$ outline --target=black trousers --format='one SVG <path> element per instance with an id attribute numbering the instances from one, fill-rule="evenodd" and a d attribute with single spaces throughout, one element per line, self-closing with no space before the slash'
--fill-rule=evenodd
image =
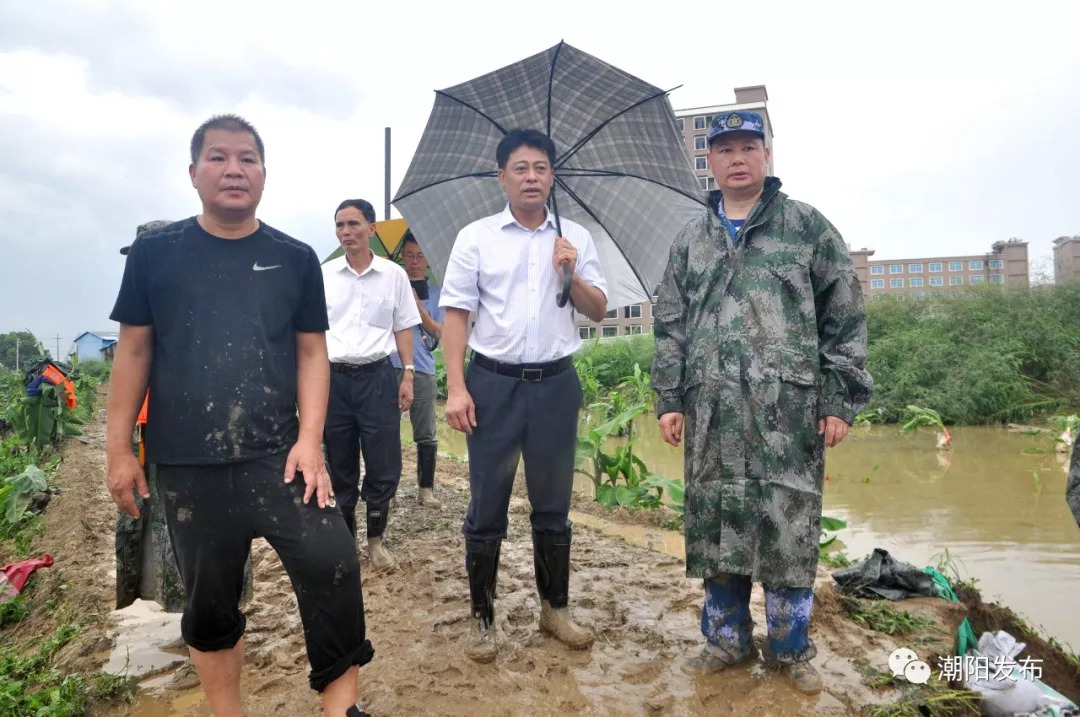
<path id="1" fill-rule="evenodd" d="M 570 528 L 568 517 L 572 493 L 578 417 L 583 397 L 580 381 L 572 365 L 555 375 L 537 380 L 528 380 L 500 374 L 478 365 L 475 356 L 469 367 L 465 384 L 475 404 L 477 426 L 467 440 L 469 459 L 471 498 L 463 529 L 464 537 L 470 541 L 491 541 L 505 538 L 508 525 L 507 513 L 517 467 L 523 456 L 527 491 L 532 508 L 531 521 L 533 530 L 565 534 Z"/>
<path id="2" fill-rule="evenodd" d="M 237 464 L 202 466 L 158 465 L 157 473 L 167 525 L 187 599 L 180 629 L 185 642 L 201 652 L 233 648 L 244 633 L 247 621 L 239 606 L 244 586 L 244 571 L 253 538 L 264 537 L 278 555 L 292 583 L 297 599 L 310 664 L 309 683 L 319 693 L 352 665 L 364 665 L 374 657 L 371 643 L 367 640 L 361 585 L 361 572 L 354 544 L 337 507 L 320 509 L 314 495 L 306 505 L 302 501 L 305 485 L 302 473 L 290 484 L 283 483 L 286 451 L 268 457 Z"/>
<path id="3" fill-rule="evenodd" d="M 387 361 L 369 372 L 348 374 L 332 370 L 327 415 L 324 430 L 324 443 L 336 500 L 342 510 L 351 532 L 355 535 L 355 512 L 358 499 L 362 499 L 368 507 L 368 537 L 379 537 L 385 529 L 387 506 L 396 493 L 402 470 L 400 427 L 401 412 L 398 408 L 398 384 L 395 371 L 391 363 Z M 360 483 L 360 460 L 362 452 L 365 471 L 361 488 Z"/>

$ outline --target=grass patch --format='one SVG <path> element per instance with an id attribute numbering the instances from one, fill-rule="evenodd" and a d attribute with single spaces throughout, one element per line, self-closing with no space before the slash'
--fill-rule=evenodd
<path id="1" fill-rule="evenodd" d="M 827 566 L 834 568 L 839 568 L 848 567 L 854 564 L 844 551 L 830 552 L 819 550 L 819 562 Z"/>
<path id="2" fill-rule="evenodd" d="M 912 684 L 902 677 L 896 677 L 890 672 L 872 667 L 866 660 L 856 660 L 855 667 L 863 677 L 863 683 L 874 689 L 893 688 L 903 690 L 900 699 L 893 703 L 867 705 L 862 708 L 862 714 L 868 717 L 963 717 L 980 714 L 981 697 L 973 691 L 951 688 L 948 684 L 932 678 L 925 686 Z"/>
<path id="3" fill-rule="evenodd" d="M 894 636 L 898 636 L 927 631 L 941 632 L 940 626 L 931 619 L 892 607 L 887 601 L 865 600 L 845 595 L 837 595 L 847 616 L 855 622 L 871 630 Z"/>
<path id="4" fill-rule="evenodd" d="M 925 685 L 919 685 L 904 694 L 902 698 L 895 703 L 882 705 L 870 705 L 863 709 L 866 717 L 963 717 L 971 715 L 980 715 L 981 698 L 976 692 L 954 689 L 930 682 Z"/>
<path id="5" fill-rule="evenodd" d="M 27 657 L 22 657 L 8 644 L 0 652 L 0 715 L 34 715 L 40 717 L 77 717 L 85 713 L 93 701 L 129 700 L 134 691 L 135 679 L 120 675 L 102 674 L 90 677 L 79 674 L 64 674 L 52 663 L 56 653 L 79 634 L 81 627 L 74 623 L 65 623 L 58 628 L 55 633 L 43 642 L 36 652 Z"/>

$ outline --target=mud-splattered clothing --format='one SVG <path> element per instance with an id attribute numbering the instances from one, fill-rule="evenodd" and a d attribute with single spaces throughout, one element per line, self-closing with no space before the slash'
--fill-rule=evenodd
<path id="1" fill-rule="evenodd" d="M 252 235 L 237 239 L 223 239 L 207 233 L 193 217 L 144 233 L 131 244 L 119 293 L 110 319 L 124 324 L 154 327 L 153 363 L 150 376 L 150 407 L 146 433 L 147 463 L 196 465 L 219 464 L 251 460 L 291 448 L 298 435 L 296 351 L 296 332 L 325 332 L 328 328 L 321 268 L 312 248 L 262 223 Z"/>
<path id="2" fill-rule="evenodd" d="M 651 381 L 658 395 L 657 413 L 685 413 L 685 527 L 688 576 L 705 578 L 733 572 L 776 587 L 811 587 L 816 573 L 824 470 L 824 438 L 816 433 L 819 417 L 836 416 L 850 423 L 869 399 L 873 381 L 864 368 L 867 344 L 863 295 L 845 244 L 838 232 L 818 211 L 781 193 L 779 179 L 767 178 L 763 194 L 733 241 L 712 208 L 687 224 L 674 240 L 654 311 L 655 356 Z M 713 207 L 721 195 L 712 193 Z"/>
<path id="3" fill-rule="evenodd" d="M 134 519 L 122 510 L 118 510 L 116 530 L 116 609 L 123 609 L 138 599 L 157 602 L 165 612 L 176 613 L 184 612 L 185 597 L 167 527 L 166 518 L 155 465 L 151 464 L 145 468 L 151 497 L 145 500 L 136 493 L 135 499 L 141 518 Z M 243 590 L 241 604 L 248 602 L 254 593 L 250 560 L 245 565 Z"/>
<path id="4" fill-rule="evenodd" d="M 752 585 L 749 575 L 723 575 L 705 581 L 706 593 L 701 628 L 712 653 L 728 664 L 733 664 L 749 656 L 753 650 L 752 635 L 754 628 L 749 606 Z M 813 588 L 786 588 L 765 585 L 767 636 L 764 648 L 765 662 L 776 665 L 807 661 L 816 656 L 817 650 L 808 634 L 813 602 Z"/>
<path id="5" fill-rule="evenodd" d="M 306 505 L 302 500 L 305 488 L 302 475 L 288 485 L 283 480 L 286 457 L 284 453 L 252 461 L 224 466 L 159 466 L 157 479 L 182 582 L 190 588 L 180 630 L 186 643 L 198 650 L 209 651 L 232 648 L 243 634 L 247 619 L 238 607 L 243 587 L 242 576 L 253 538 L 264 537 L 278 555 L 296 591 L 310 665 L 309 684 L 319 692 L 353 665 L 364 665 L 373 658 L 373 649 L 366 637 L 360 568 L 354 544 L 339 507 L 320 509 L 314 495 Z"/>

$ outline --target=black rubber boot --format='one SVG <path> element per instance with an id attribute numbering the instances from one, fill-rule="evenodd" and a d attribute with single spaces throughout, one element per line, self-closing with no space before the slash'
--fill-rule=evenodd
<path id="1" fill-rule="evenodd" d="M 494 620 L 494 607 L 497 579 L 498 565 L 501 549 L 501 541 L 476 541 L 466 540 L 466 568 L 470 591 L 472 615 L 472 626 L 469 641 L 466 646 L 466 656 L 479 663 L 491 662 L 497 655 Z"/>
<path id="2" fill-rule="evenodd" d="M 540 597 L 554 608 L 561 608 L 567 606 L 568 598 L 571 534 L 569 527 L 565 533 L 557 533 L 533 530 L 535 579 Z"/>
<path id="3" fill-rule="evenodd" d="M 368 539 L 382 537 L 388 522 L 389 504 L 385 503 L 381 504 L 374 504 L 366 503 L 367 531 L 367 535 Z"/>
<path id="4" fill-rule="evenodd" d="M 537 585 L 541 600 L 541 607 L 539 625 L 541 631 L 552 635 L 562 643 L 574 649 L 585 649 L 593 644 L 595 636 L 592 631 L 576 624 L 571 617 L 568 605 L 571 535 L 569 526 L 565 532 L 533 531 L 534 559 Z"/>
<path id="5" fill-rule="evenodd" d="M 417 444 L 418 470 L 418 484 L 420 488 L 433 488 L 437 455 L 437 444 Z"/>

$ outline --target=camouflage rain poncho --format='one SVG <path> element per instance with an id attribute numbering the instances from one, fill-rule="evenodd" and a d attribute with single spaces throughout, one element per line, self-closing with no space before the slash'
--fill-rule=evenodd
<path id="1" fill-rule="evenodd" d="M 763 194 L 733 243 L 711 209 L 686 225 L 674 240 L 654 311 L 655 355 L 651 379 L 658 396 L 657 413 L 685 413 L 685 528 L 688 577 L 706 578 L 728 573 L 750 575 L 753 580 L 782 587 L 812 587 L 816 571 L 824 473 L 824 438 L 816 433 L 819 416 L 834 415 L 850 423 L 869 400 L 873 380 L 863 368 L 867 349 L 864 298 L 846 247 L 839 233 L 818 211 L 781 193 L 779 179 L 767 178 Z"/>

